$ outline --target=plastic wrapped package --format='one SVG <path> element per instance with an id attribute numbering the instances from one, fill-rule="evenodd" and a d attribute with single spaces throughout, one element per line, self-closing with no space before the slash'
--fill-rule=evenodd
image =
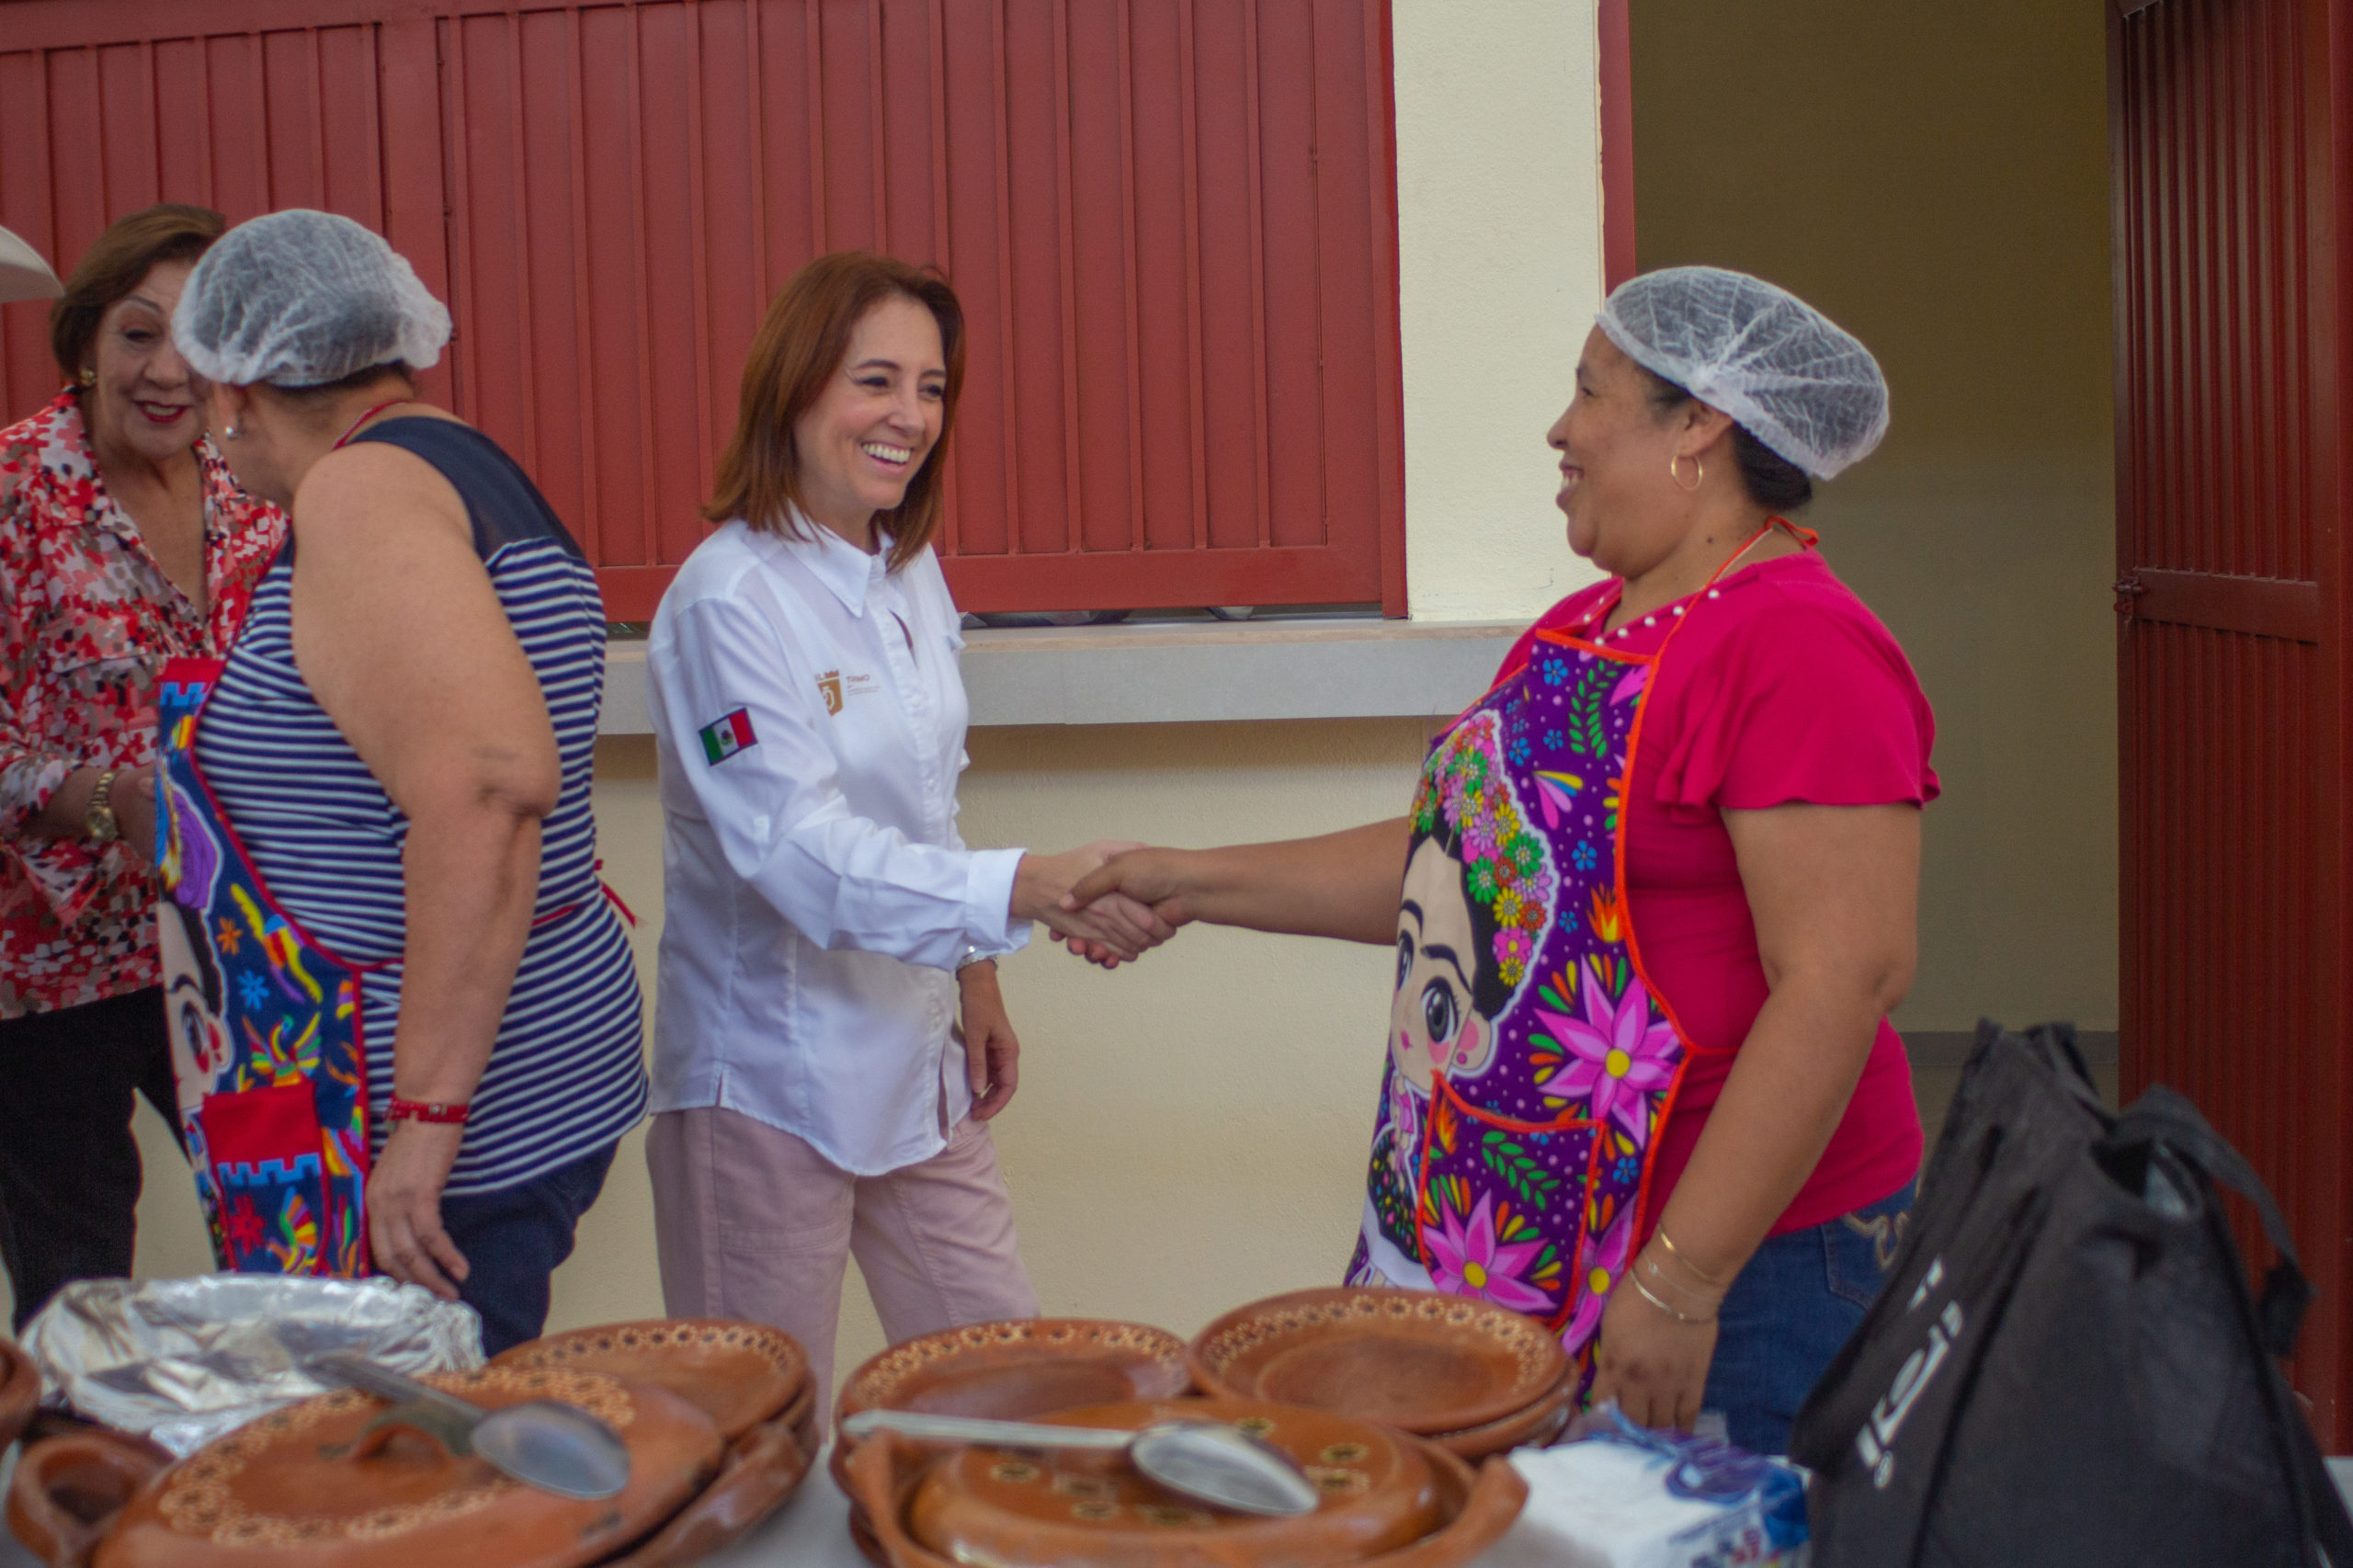
<path id="1" fill-rule="evenodd" d="M 332 1349 L 357 1349 L 397 1370 L 412 1373 L 472 1369 L 483 1364 L 479 1317 L 464 1304 L 443 1301 L 422 1288 L 379 1278 L 358 1280 L 220 1273 L 174 1280 L 90 1280 L 66 1286 L 29 1324 L 21 1343 L 42 1370 L 46 1403 L 114 1429 L 145 1436 L 180 1457 L 253 1417 L 336 1387 L 301 1369 L 308 1358 Z"/>
<path id="2" fill-rule="evenodd" d="M 1715 1439 L 1643 1428 L 1608 1406 L 1586 1421 L 1587 1437 L 1552 1449 L 1518 1450 L 1510 1460 L 1529 1484 L 1529 1501 L 1511 1533 L 1481 1563 L 1481 1568 L 1796 1568 L 1808 1558 L 1804 1471 L 1784 1460 L 1758 1457 Z"/>

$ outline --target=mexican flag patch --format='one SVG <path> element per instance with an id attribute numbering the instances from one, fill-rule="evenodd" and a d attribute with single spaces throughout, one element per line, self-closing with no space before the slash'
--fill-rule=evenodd
<path id="1" fill-rule="evenodd" d="M 701 730 L 699 735 L 709 763 L 715 765 L 736 754 L 756 744 L 756 739 L 746 709 L 739 708 Z"/>

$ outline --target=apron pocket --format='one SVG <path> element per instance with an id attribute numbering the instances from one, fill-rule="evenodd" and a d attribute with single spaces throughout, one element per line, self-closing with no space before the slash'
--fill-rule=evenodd
<path id="1" fill-rule="evenodd" d="M 198 1113 L 221 1204 L 221 1233 L 229 1254 L 220 1260 L 227 1270 L 305 1275 L 319 1272 L 321 1238 L 326 1232 L 326 1195 L 322 1165 L 323 1136 L 313 1085 L 306 1081 L 205 1096 Z"/>

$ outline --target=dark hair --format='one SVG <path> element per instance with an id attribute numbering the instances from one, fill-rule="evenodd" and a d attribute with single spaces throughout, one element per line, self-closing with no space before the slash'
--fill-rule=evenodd
<path id="1" fill-rule="evenodd" d="M 136 288 L 159 263 L 197 260 L 225 230 L 227 222 L 220 212 L 191 205 L 164 202 L 117 220 L 85 251 L 65 282 L 64 293 L 52 304 L 50 314 L 51 345 L 55 360 L 69 381 L 74 380 L 85 366 L 105 312 Z"/>
<path id="2" fill-rule="evenodd" d="M 1736 420 L 1732 426 L 1732 439 L 1737 468 L 1747 494 L 1756 504 L 1776 513 L 1790 512 L 1809 503 L 1814 494 L 1812 480 L 1802 470 L 1771 449 Z M 1651 382 L 1650 399 L 1654 410 L 1662 418 L 1698 399 L 1687 389 L 1638 364 L 1634 367 Z"/>
<path id="3" fill-rule="evenodd" d="M 947 375 L 939 438 L 910 481 L 900 506 L 876 515 L 876 525 L 892 541 L 887 566 L 895 571 L 918 555 L 938 526 L 944 500 L 944 456 L 964 372 L 963 316 L 952 287 L 934 270 L 869 252 L 845 251 L 821 256 L 798 271 L 773 300 L 754 341 L 742 378 L 738 425 L 719 465 L 714 495 L 701 514 L 712 523 L 741 517 L 754 528 L 785 530 L 801 498 L 795 434 L 798 422 L 817 401 L 848 353 L 853 330 L 870 311 L 893 298 L 910 298 L 928 309 L 938 324 Z"/>
<path id="4" fill-rule="evenodd" d="M 1502 928 L 1491 904 L 1471 895 L 1465 891 L 1464 903 L 1472 931 L 1471 951 L 1460 956 L 1473 968 L 1471 982 L 1472 1012 L 1493 1023 L 1509 1002 L 1515 988 L 1505 982 L 1495 954 L 1495 940 Z M 1461 824 L 1449 821 L 1444 811 L 1436 812 L 1432 831 L 1410 834 L 1406 867 L 1426 843 L 1435 843 L 1440 853 L 1461 865 L 1464 860 Z"/>

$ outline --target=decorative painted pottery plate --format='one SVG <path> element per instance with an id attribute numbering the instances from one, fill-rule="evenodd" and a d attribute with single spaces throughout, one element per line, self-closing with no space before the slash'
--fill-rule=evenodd
<path id="1" fill-rule="evenodd" d="M 1577 1390 L 1575 1377 L 1570 1376 L 1547 1395 L 1519 1412 L 1490 1423 L 1449 1432 L 1428 1434 L 1427 1440 L 1470 1462 L 1522 1447 L 1549 1445 L 1565 1429 L 1574 1411 Z"/>
<path id="2" fill-rule="evenodd" d="M 602 1568 L 670 1568 L 697 1562 L 733 1543 L 784 1504 L 798 1489 L 811 1469 L 810 1456 L 801 1449 L 790 1423 L 779 1418 L 756 1426 L 731 1444 L 718 1476 L 648 1540 L 617 1558 L 608 1559 Z"/>
<path id="3" fill-rule="evenodd" d="M 1185 1343 L 1165 1330 L 1129 1322 L 1039 1318 L 968 1325 L 905 1341 L 865 1362 L 843 1385 L 836 1400 L 835 1421 L 868 1408 L 881 1408 L 1015 1420 L 1117 1402 L 1176 1397 L 1191 1389 Z M 837 1483 L 848 1488 L 847 1460 L 858 1445 L 837 1434 L 831 1467 Z"/>
<path id="4" fill-rule="evenodd" d="M 1134 1323 L 1039 1318 L 969 1325 L 906 1341 L 867 1361 L 846 1382 L 837 1402 L 836 1418 L 871 1407 L 1012 1420 L 1113 1402 L 1175 1397 L 1189 1388 L 1185 1344 L 1167 1331 Z"/>
<path id="5" fill-rule="evenodd" d="M 516 1483 L 476 1457 L 454 1458 L 438 1442 L 399 1426 L 372 1426 L 387 1403 L 350 1390 L 327 1395 L 266 1415 L 207 1446 L 143 1485 L 97 1552 L 96 1568 L 249 1568 L 258 1561 L 278 1568 L 395 1568 L 462 1563 L 468 1568 L 582 1568 L 649 1535 L 706 1485 L 718 1470 L 724 1448 L 708 1415 L 663 1387 L 597 1373 L 508 1366 L 430 1375 L 425 1381 L 489 1408 L 547 1398 L 585 1407 L 614 1426 L 631 1450 L 632 1476 L 618 1497 L 573 1501 Z"/>
<path id="6" fill-rule="evenodd" d="M 1568 1361 L 1556 1335 L 1530 1318 L 1474 1298 L 1402 1290 L 1330 1289 L 1289 1293 L 1235 1310 L 1206 1327 L 1189 1347 L 1194 1379 L 1204 1391 L 1218 1396 L 1306 1405 L 1424 1434 L 1458 1432 L 1519 1414 L 1552 1392 L 1568 1371 Z"/>
<path id="7" fill-rule="evenodd" d="M 790 1335 L 767 1325 L 735 1321 L 679 1319 L 626 1323 L 573 1331 L 518 1345 L 494 1358 L 491 1365 L 592 1371 L 655 1383 L 676 1392 L 708 1414 L 729 1443 L 785 1410 L 809 1382 L 806 1352 Z"/>
<path id="8" fill-rule="evenodd" d="M 1391 1562 L 1436 1568 L 1463 1562 L 1506 1529 L 1525 1498 L 1525 1487 L 1506 1464 L 1477 1483 L 1462 1461 L 1405 1434 L 1325 1412 L 1244 1401 L 1185 1400 L 1127 1403 L 1046 1417 L 1050 1424 L 1133 1429 L 1169 1419 L 1216 1419 L 1240 1425 L 1296 1459 L 1324 1492 L 1323 1506 L 1303 1518 L 1271 1518 L 1223 1511 L 1160 1487 L 1116 1455 L 957 1448 L 939 1453 L 891 1434 L 863 1446 L 853 1464 L 854 1481 L 877 1547 L 894 1568 L 936 1568 L 944 1563 L 987 1563 L 993 1568 L 1331 1568 Z"/>

